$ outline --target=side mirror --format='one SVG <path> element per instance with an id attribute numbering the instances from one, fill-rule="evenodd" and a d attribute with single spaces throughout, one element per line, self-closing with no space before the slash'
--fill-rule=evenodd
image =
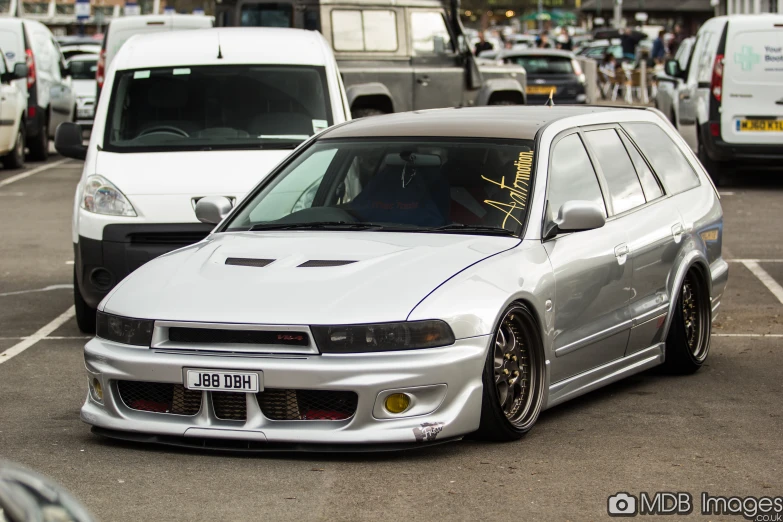
<path id="1" fill-rule="evenodd" d="M 442 36 L 433 36 L 434 53 L 439 55 L 446 53 L 446 47 L 445 42 Z"/>
<path id="2" fill-rule="evenodd" d="M 208 196 L 198 200 L 195 207 L 196 217 L 200 222 L 210 224 L 218 224 L 232 210 L 232 203 L 228 198 L 221 196 Z"/>
<path id="3" fill-rule="evenodd" d="M 28 66 L 24 63 L 16 63 L 14 66 L 11 77 L 11 80 L 26 78 L 28 74 Z"/>
<path id="4" fill-rule="evenodd" d="M 87 148 L 84 144 L 82 130 L 81 126 L 72 122 L 63 122 L 57 128 L 55 134 L 55 147 L 58 152 L 64 156 L 75 159 L 84 160 L 87 154 Z"/>
<path id="5" fill-rule="evenodd" d="M 681 69 L 678 61 L 670 59 L 666 61 L 664 68 L 667 75 L 677 78 L 681 77 L 683 73 Z"/>
<path id="6" fill-rule="evenodd" d="M 580 200 L 575 200 L 564 203 L 559 210 L 557 218 L 549 225 L 548 229 L 545 233 L 545 239 L 550 239 L 561 233 L 591 230 L 603 227 L 606 221 L 603 210 L 593 202 Z"/>

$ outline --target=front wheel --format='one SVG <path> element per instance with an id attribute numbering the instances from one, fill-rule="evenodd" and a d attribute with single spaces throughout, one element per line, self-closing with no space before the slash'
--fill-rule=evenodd
<path id="1" fill-rule="evenodd" d="M 691 268 L 684 280 L 680 289 L 670 327 L 665 344 L 665 361 L 662 368 L 665 372 L 673 374 L 690 374 L 696 372 L 702 365 L 706 359 L 709 351 L 711 331 L 711 310 L 709 292 L 706 282 L 697 269 Z"/>
<path id="2" fill-rule="evenodd" d="M 534 316 L 526 306 L 519 304 L 512 304 L 504 313 L 500 322 L 497 326 L 490 345 L 483 374 L 483 393 L 480 425 L 475 435 L 477 439 L 500 441 L 510 441 L 519 439 L 533 427 L 542 409 L 545 376 L 542 344 Z"/>
<path id="3" fill-rule="evenodd" d="M 720 186 L 723 182 L 725 176 L 723 172 L 723 168 L 720 162 L 711 159 L 708 155 L 705 147 L 700 139 L 698 143 L 698 158 L 713 181 L 716 186 Z"/>
<path id="4" fill-rule="evenodd" d="M 49 154 L 49 147 L 48 124 L 45 120 L 41 126 L 39 135 L 29 141 L 28 146 L 30 153 L 30 159 L 37 161 L 47 161 Z"/>
<path id="5" fill-rule="evenodd" d="M 20 126 L 17 132 L 16 140 L 13 149 L 1 159 L 4 166 L 9 169 L 16 169 L 24 167 L 25 151 L 25 140 L 23 122 L 20 122 Z"/>
<path id="6" fill-rule="evenodd" d="M 84 333 L 91 334 L 95 334 L 96 328 L 96 322 L 97 310 L 89 306 L 85 301 L 81 293 L 78 282 L 75 269 L 74 268 L 73 280 L 74 302 L 75 312 L 78 328 Z"/>

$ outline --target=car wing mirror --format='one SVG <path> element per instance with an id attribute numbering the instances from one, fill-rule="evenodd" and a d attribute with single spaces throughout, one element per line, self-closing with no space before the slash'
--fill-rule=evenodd
<path id="1" fill-rule="evenodd" d="M 57 128 L 55 134 L 55 147 L 57 151 L 65 157 L 82 160 L 86 158 L 87 152 L 87 148 L 84 144 L 82 130 L 81 126 L 72 122 L 63 122 Z"/>
<path id="2" fill-rule="evenodd" d="M 12 75 L 11 80 L 26 78 L 28 75 L 28 66 L 24 63 L 16 63 L 12 71 Z"/>
<path id="3" fill-rule="evenodd" d="M 603 209 L 595 203 L 590 201 L 576 200 L 566 202 L 560 207 L 557 217 L 549 225 L 546 230 L 544 239 L 550 239 L 561 233 L 570 232 L 576 232 L 596 229 L 604 226 L 606 221 Z"/>
<path id="4" fill-rule="evenodd" d="M 203 223 L 210 224 L 219 224 L 228 214 L 232 208 L 232 203 L 228 198 L 221 196 L 208 196 L 198 200 L 195 207 L 195 213 L 198 220 Z"/>
<path id="5" fill-rule="evenodd" d="M 672 77 L 679 78 L 682 76 L 682 71 L 677 60 L 670 59 L 665 62 L 664 69 L 666 74 Z"/>

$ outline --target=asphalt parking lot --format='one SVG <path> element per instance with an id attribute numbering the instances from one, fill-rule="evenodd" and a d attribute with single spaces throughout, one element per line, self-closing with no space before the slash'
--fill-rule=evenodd
<path id="1" fill-rule="evenodd" d="M 81 163 L 54 156 L 45 164 L 29 164 L 24 172 L 0 170 L 0 404 L 0 458 L 16 461 L 54 478 L 81 500 L 101 520 L 364 520 L 368 519 L 509 520 L 596 520 L 606 518 L 607 497 L 619 491 L 682 491 L 732 496 L 775 496 L 783 494 L 783 381 L 780 369 L 783 365 L 783 232 L 780 227 L 783 208 L 783 175 L 739 173 L 721 190 L 725 216 L 724 257 L 731 262 L 729 288 L 713 332 L 711 355 L 697 375 L 675 378 L 645 373 L 544 412 L 533 431 L 521 441 L 507 444 L 489 444 L 466 441 L 395 454 L 289 454 L 231 455 L 110 442 L 94 436 L 78 416 L 87 389 L 81 349 L 86 340 L 73 319 L 71 218 L 74 189 L 81 172 Z"/>

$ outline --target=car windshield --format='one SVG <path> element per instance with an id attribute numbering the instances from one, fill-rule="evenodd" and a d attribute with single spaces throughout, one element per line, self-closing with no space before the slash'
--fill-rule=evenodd
<path id="1" fill-rule="evenodd" d="M 195 66 L 119 71 L 116 76 L 109 111 L 104 148 L 116 152 L 133 152 L 177 150 L 241 149 L 245 148 L 282 149 L 294 147 L 310 136 L 331 125 L 332 119 L 324 68 L 315 66 L 228 65 L 224 66 Z"/>
<path id="2" fill-rule="evenodd" d="M 97 65 L 97 57 L 93 60 L 76 60 L 69 62 L 68 67 L 72 77 L 75 80 L 95 80 Z"/>
<path id="3" fill-rule="evenodd" d="M 241 8 L 240 25 L 246 27 L 292 27 L 293 13 L 293 5 L 289 3 L 244 3 Z"/>
<path id="4" fill-rule="evenodd" d="M 508 58 L 507 62 L 523 66 L 529 75 L 553 75 L 574 74 L 571 58 L 566 57 L 556 56 L 517 56 Z"/>
<path id="5" fill-rule="evenodd" d="M 525 222 L 534 155 L 532 140 L 485 140 L 436 138 L 430 139 L 400 140 L 388 139 L 322 140 L 307 148 L 247 201 L 223 230 L 233 231 L 306 228 L 430 232 L 434 230 L 461 233 L 519 234 Z"/>

